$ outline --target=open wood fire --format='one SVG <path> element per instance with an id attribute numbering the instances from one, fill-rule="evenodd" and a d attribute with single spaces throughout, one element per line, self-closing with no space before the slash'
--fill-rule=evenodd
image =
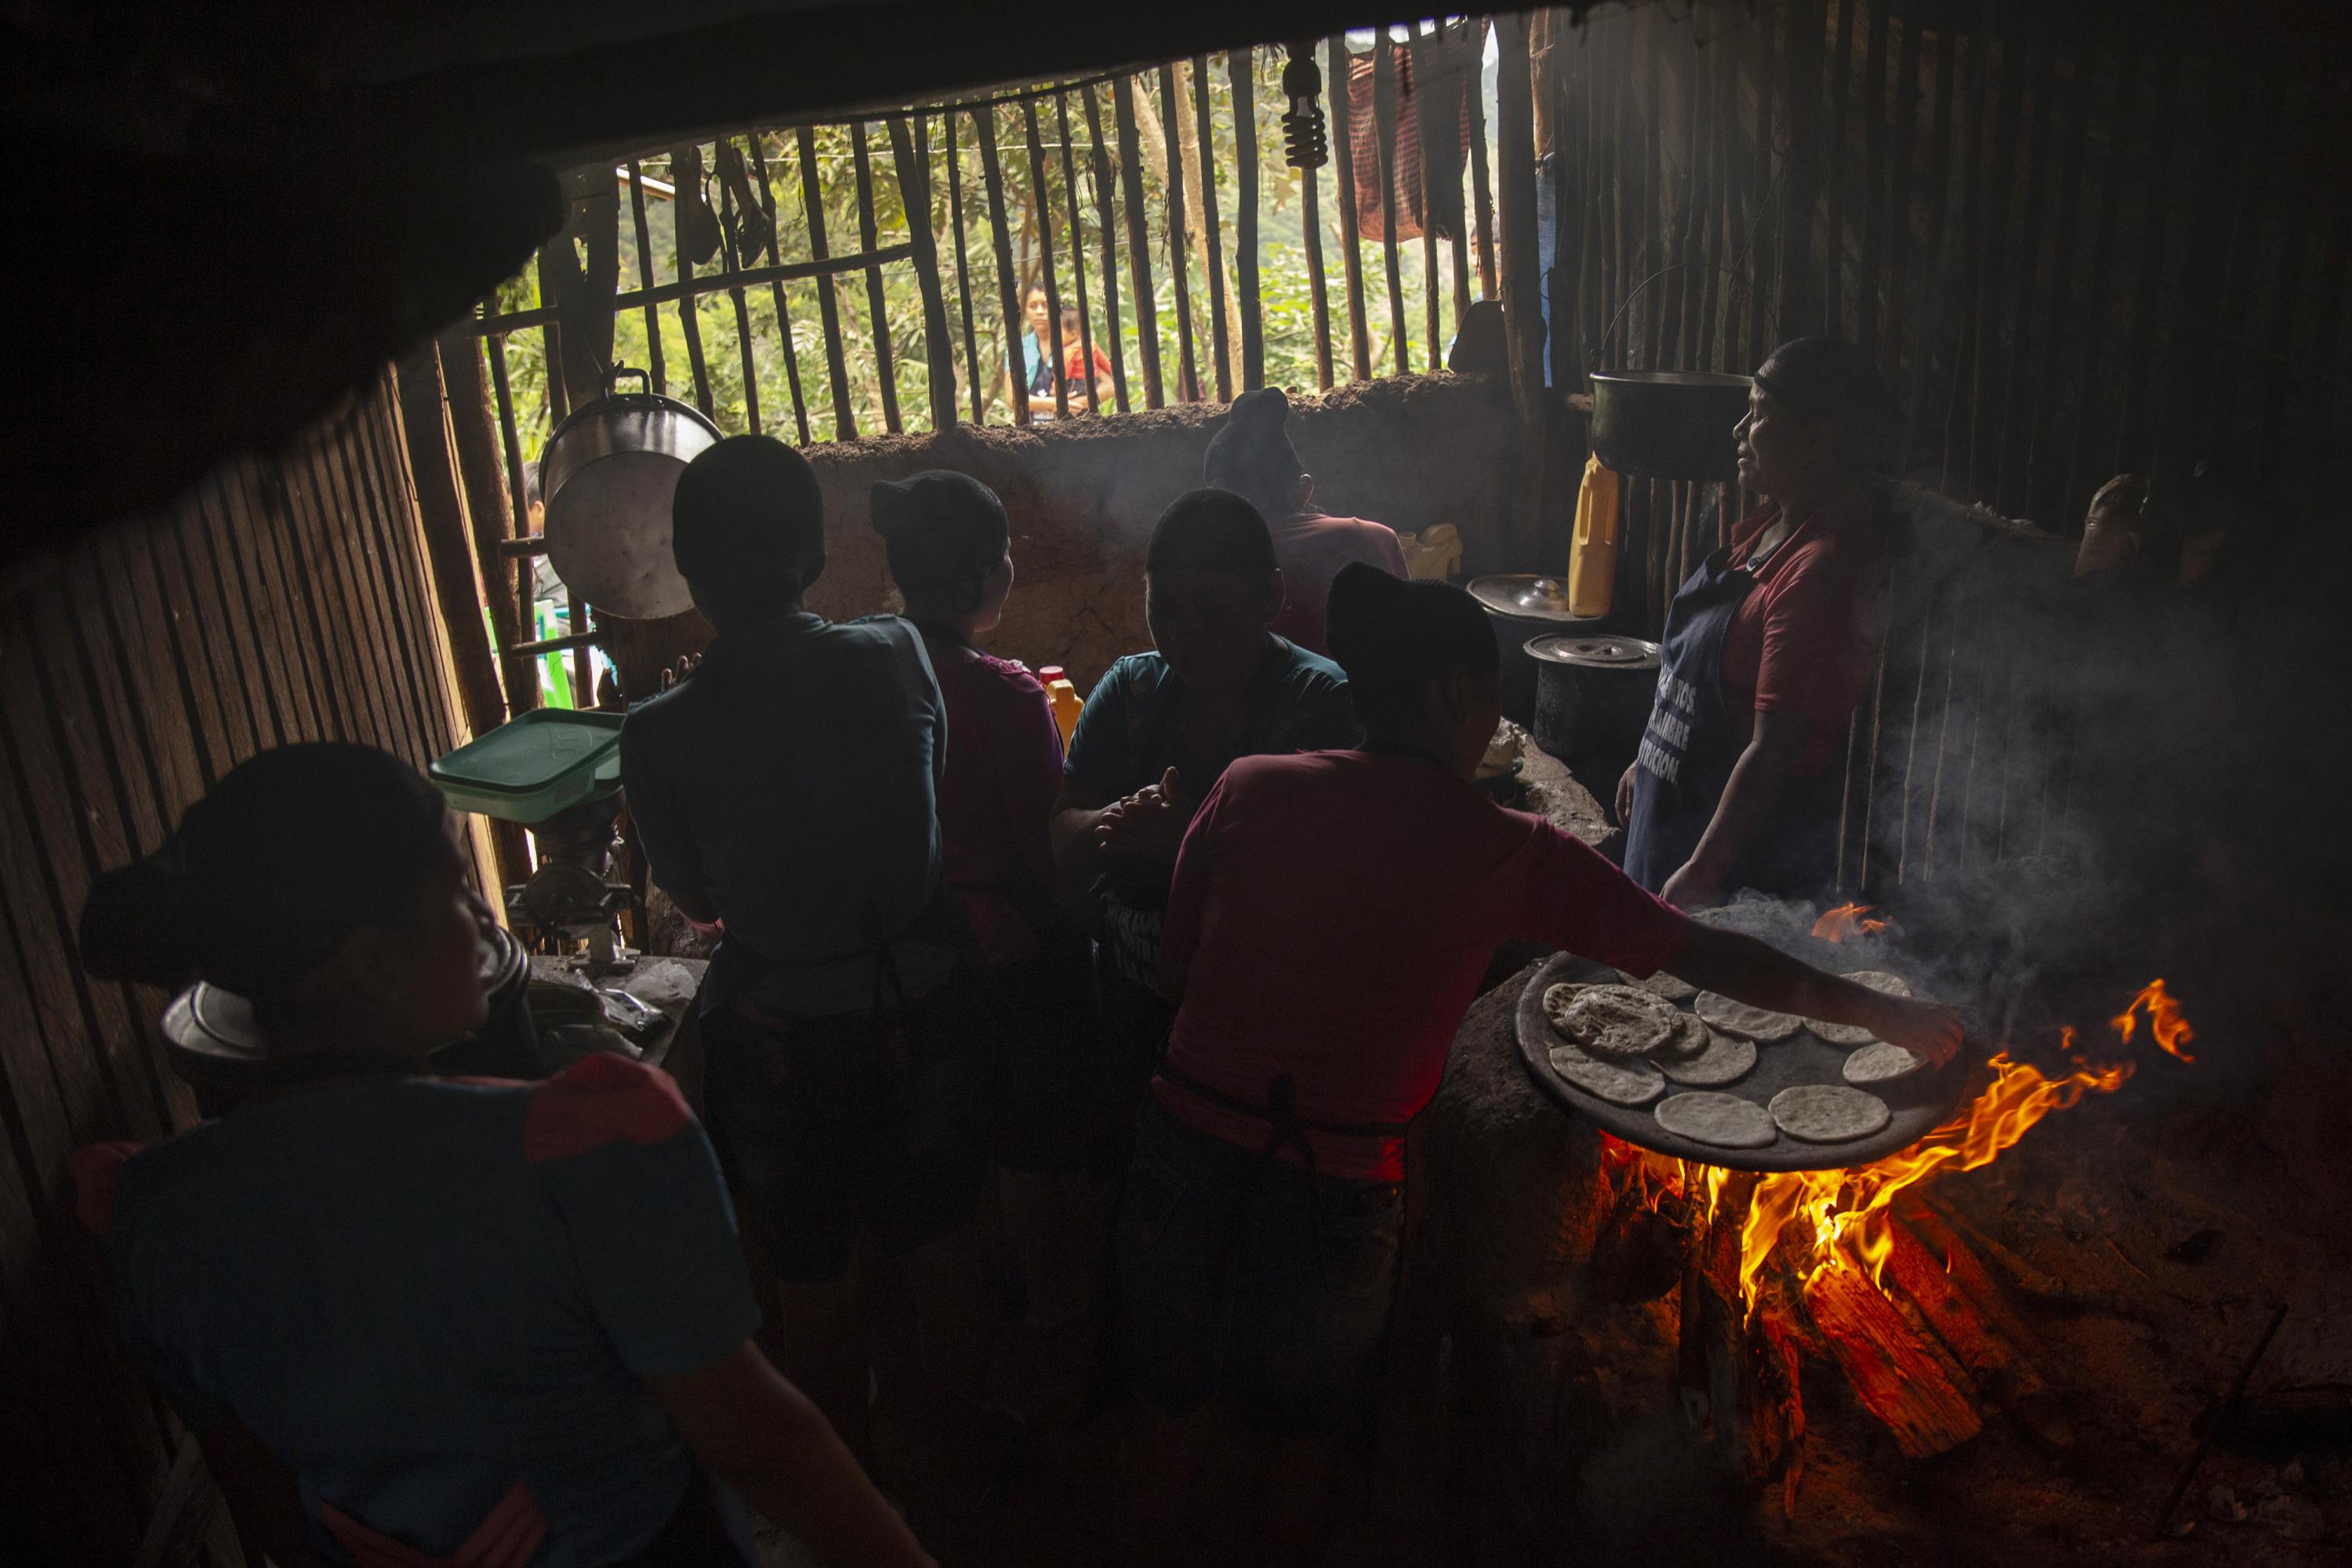
<path id="1" fill-rule="evenodd" d="M 2060 1030 L 2046 1068 L 2000 1049 L 1985 1064 L 1989 1078 L 1961 1110 L 1908 1150 L 1850 1169 L 1754 1174 L 1676 1159 L 1604 1135 L 1601 1170 L 1612 1186 L 1610 1228 L 1678 1225 L 1682 1247 L 1681 1378 L 1686 1408 L 1753 1483 L 1780 1478 L 1791 1510 L 1803 1468 L 1804 1419 L 1798 1369 L 1807 1355 L 1834 1363 L 1868 1412 L 1914 1459 L 1947 1451 L 1977 1434 L 1986 1410 L 2002 1410 L 2040 1444 L 2070 1447 L 2074 1437 L 2030 1330 L 2005 1300 L 1995 1271 L 2033 1289 L 2040 1271 L 1939 1205 L 1925 1184 L 1936 1173 L 1988 1166 L 2048 1115 L 2118 1089 L 2134 1075 L 2132 1050 L 2143 1037 L 2185 1063 L 2195 1030 L 2160 978 L 2146 984 L 2105 1026 L 2111 1039 L 2088 1044 L 2071 1027 Z M 1876 934 L 1887 928 L 1868 908 L 1847 905 L 1822 914 L 1812 934 L 1832 942 Z"/>

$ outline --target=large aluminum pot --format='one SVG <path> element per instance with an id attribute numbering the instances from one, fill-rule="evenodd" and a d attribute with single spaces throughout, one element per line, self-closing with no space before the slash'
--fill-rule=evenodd
<path id="1" fill-rule="evenodd" d="M 1729 481 L 1737 478 L 1737 454 L 1733 428 L 1747 411 L 1753 380 L 1748 375 L 1698 372 L 1622 370 L 1592 373 L 1591 447 L 1605 467 L 1621 474 L 1674 480 Z"/>
<path id="2" fill-rule="evenodd" d="M 1557 633 L 1530 639 L 1525 651 L 1539 668 L 1532 733 L 1538 747 L 1565 763 L 1601 796 L 1635 753 L 1652 709 L 1662 660 L 1658 644 L 1629 637 Z"/>
<path id="3" fill-rule="evenodd" d="M 557 574 L 586 603 L 605 614 L 630 618 L 658 618 L 678 614 L 692 605 L 687 584 L 676 569 L 671 548 L 671 501 L 677 480 L 688 463 L 721 438 L 712 421 L 685 403 L 651 392 L 646 371 L 617 365 L 606 375 L 604 397 L 576 409 L 551 434 L 543 450 L 540 472 L 547 551 Z M 642 384 L 639 392 L 619 394 L 616 384 L 632 375 Z"/>

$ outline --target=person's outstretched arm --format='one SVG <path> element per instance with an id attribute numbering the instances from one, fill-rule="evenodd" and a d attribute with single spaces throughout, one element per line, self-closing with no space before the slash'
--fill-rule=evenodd
<path id="1" fill-rule="evenodd" d="M 646 1379 L 646 1384 L 698 1458 L 763 1516 L 811 1547 L 826 1562 L 865 1568 L 937 1568 L 931 1558 L 866 1474 L 816 1407 L 778 1373 L 749 1340 L 714 1363 L 681 1375 Z"/>
<path id="2" fill-rule="evenodd" d="M 1818 970 L 1753 938 L 1693 921 L 1686 926 L 1683 939 L 1663 968 L 1692 984 L 1758 1006 L 1807 1017 L 1863 1027 L 1889 1043 L 1908 1047 L 1938 1065 L 1950 1061 L 1962 1045 L 1963 1025 L 1958 1010 L 1942 1004 L 1881 994 L 1850 980 Z"/>

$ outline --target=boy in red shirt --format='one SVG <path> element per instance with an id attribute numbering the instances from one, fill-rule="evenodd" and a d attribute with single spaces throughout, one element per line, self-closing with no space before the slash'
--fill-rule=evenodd
<path id="1" fill-rule="evenodd" d="M 1688 922 L 1588 847 L 1537 817 L 1499 808 L 1471 780 L 1499 718 L 1499 658 L 1485 613 L 1461 590 L 1350 564 L 1334 581 L 1328 612 L 1331 646 L 1370 738 L 1362 750 L 1242 758 L 1228 768 L 1190 826 L 1177 866 L 1162 942 L 1170 994 L 1181 997 L 1170 1047 L 1145 1111 L 1118 1231 L 1125 1357 L 1147 1413 L 1129 1467 L 1128 1501 L 1141 1541 L 1168 1540 L 1192 1472 L 1197 1413 L 1221 1393 L 1276 1444 L 1265 1506 L 1275 1561 L 1319 1562 L 1334 1441 L 1359 1411 L 1389 1311 L 1401 1236 L 1403 1127 L 1434 1093 L 1452 1039 L 1497 942 L 1532 937 L 1645 976 L 1664 967 L 1697 985 L 1776 1010 L 1861 1026 L 1942 1062 L 1958 1051 L 1961 1022 L 1950 1008 L 1887 996 L 1815 970 L 1747 937 Z"/>

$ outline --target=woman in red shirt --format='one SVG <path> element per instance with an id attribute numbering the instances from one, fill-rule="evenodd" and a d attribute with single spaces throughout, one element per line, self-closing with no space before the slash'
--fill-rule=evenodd
<path id="1" fill-rule="evenodd" d="M 1369 738 L 1360 750 L 1244 757 L 1229 765 L 1192 821 L 1180 854 L 1161 944 L 1170 994 L 1181 999 L 1170 1045 L 1143 1116 L 1117 1231 L 1125 1362 L 1146 1414 L 1124 1472 L 1126 1507 L 1139 1541 L 1169 1541 L 1190 1479 L 1202 1406 L 1222 1393 L 1274 1444 L 1266 1501 L 1273 1562 L 1320 1562 L 1329 1468 L 1339 1436 L 1360 1409 L 1389 1310 L 1401 1235 L 1403 1130 L 1435 1091 L 1451 1043 L 1495 946 L 1505 938 L 1533 938 L 1645 976 L 1664 967 L 1695 984 L 1767 1007 L 1863 1026 L 1942 1062 L 1958 1049 L 1961 1023 L 1950 1008 L 1887 996 L 1812 969 L 1749 938 L 1688 921 L 1586 847 L 1536 816 L 1503 809 L 1472 783 L 1500 716 L 1499 656 L 1486 613 L 1462 590 L 1351 563 L 1336 578 L 1329 603 L 1332 647 Z"/>
<path id="2" fill-rule="evenodd" d="M 1888 592 L 1882 495 L 1870 479 L 1883 463 L 1894 427 L 1893 404 L 1870 357 L 1853 344 L 1817 336 L 1782 344 L 1756 374 L 1748 412 L 1737 426 L 1741 482 L 1768 500 L 1681 586 L 1667 615 L 1658 694 L 1636 761 L 1619 782 L 1615 805 L 1627 830 L 1626 871 L 1677 908 L 1702 908 L 1743 886 L 1786 897 L 1824 889 L 1835 876 L 1842 777 L 1836 767 L 1846 723 L 1869 679 L 1884 634 Z"/>
<path id="3" fill-rule="evenodd" d="M 1286 434 L 1287 397 L 1278 387 L 1247 392 L 1235 399 L 1222 428 L 1211 439 L 1203 460 L 1203 483 L 1244 496 L 1267 521 L 1283 580 L 1284 600 L 1271 630 L 1318 654 L 1326 653 L 1325 605 L 1332 580 L 1345 564 L 1359 560 L 1402 579 L 1409 574 L 1396 531 L 1374 521 L 1327 515 L 1313 505 L 1313 483 Z"/>

